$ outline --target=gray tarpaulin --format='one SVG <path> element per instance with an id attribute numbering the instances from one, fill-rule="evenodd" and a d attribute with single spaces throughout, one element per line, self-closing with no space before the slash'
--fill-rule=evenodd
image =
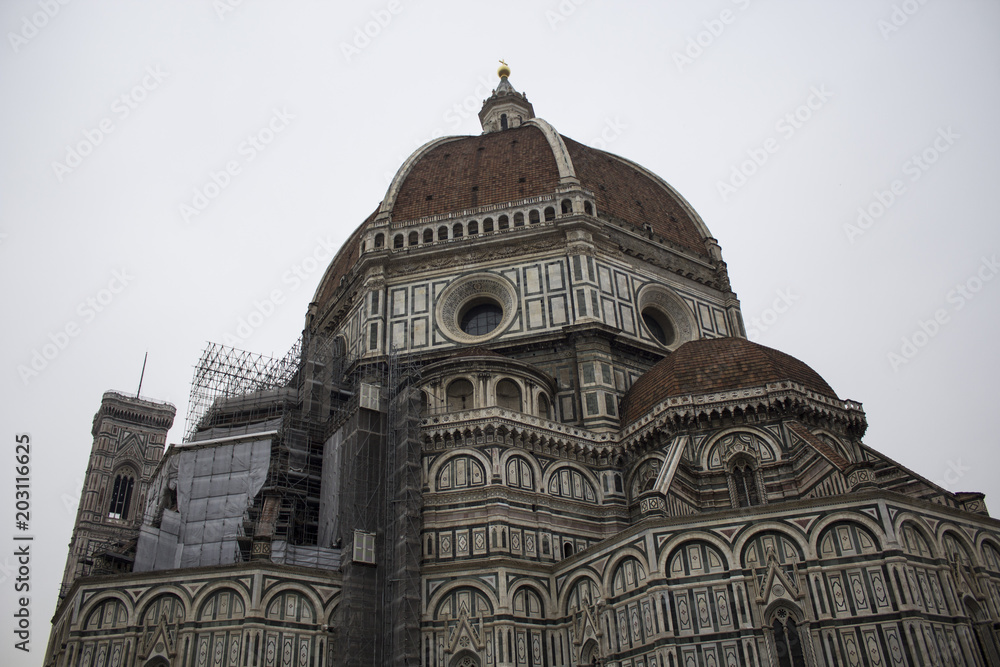
<path id="1" fill-rule="evenodd" d="M 162 467 L 158 479 L 151 485 L 154 493 L 164 494 L 167 488 L 176 488 L 176 511 L 164 509 L 158 526 L 153 526 L 158 500 L 150 497 L 147 512 L 147 523 L 141 530 L 134 570 L 139 571 L 206 566 L 235 562 L 238 552 L 237 537 L 241 535 L 244 515 L 265 481 L 270 460 L 271 442 L 269 437 L 264 439 L 201 445 L 175 449 L 170 454 L 172 461 Z"/>

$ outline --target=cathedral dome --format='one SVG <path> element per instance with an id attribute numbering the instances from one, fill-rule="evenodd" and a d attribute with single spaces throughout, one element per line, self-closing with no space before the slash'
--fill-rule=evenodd
<path id="1" fill-rule="evenodd" d="M 367 250 L 410 250 L 414 243 L 408 239 L 403 249 L 392 244 L 399 230 L 409 236 L 415 227 L 465 215 L 484 215 L 538 202 L 539 209 L 551 206 L 561 216 L 567 197 L 576 196 L 582 203 L 571 212 L 591 215 L 599 222 L 650 238 L 705 265 L 720 259 L 713 254 L 714 240 L 703 221 L 678 192 L 652 172 L 625 158 L 584 145 L 560 134 L 547 122 L 534 116 L 530 103 L 503 78 L 481 113 L 483 135 L 439 137 L 419 148 L 401 165 L 378 208 L 352 235 L 322 278 L 314 300 L 320 312 L 335 299 L 344 280 Z M 428 243 L 421 230 L 417 246 Z M 484 229 L 477 238 L 487 237 Z"/>
<path id="2" fill-rule="evenodd" d="M 708 257 L 704 225 L 683 199 L 665 183 L 646 170 L 623 158 L 582 144 L 554 132 L 547 123 L 533 119 L 516 128 L 474 136 L 445 138 L 422 147 L 403 165 L 380 210 L 394 221 L 406 221 L 552 194 L 568 180 L 575 180 L 594 195 L 598 218 L 644 231 L 651 231 L 674 245 L 698 256 Z"/>
<path id="3" fill-rule="evenodd" d="M 659 402 L 672 397 L 704 394 L 760 386 L 777 382 L 795 382 L 814 392 L 839 400 L 835 392 L 818 373 L 801 361 L 785 353 L 739 338 L 722 338 L 693 340 L 683 344 L 638 379 L 624 396 L 622 408 L 622 423 L 627 424 L 643 415 Z"/>

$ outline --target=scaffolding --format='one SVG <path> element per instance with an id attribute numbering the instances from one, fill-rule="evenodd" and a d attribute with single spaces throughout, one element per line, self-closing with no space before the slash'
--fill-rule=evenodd
<path id="1" fill-rule="evenodd" d="M 394 352 L 389 355 L 388 374 L 389 399 L 387 425 L 389 433 L 385 471 L 389 501 L 385 506 L 385 532 L 386 558 L 382 606 L 388 611 L 383 622 L 383 636 L 389 638 L 389 652 L 384 656 L 383 664 L 400 666 L 420 664 L 420 642 L 419 623 L 421 607 L 420 584 L 422 509 L 421 476 L 420 412 L 420 368 Z"/>
<path id="2" fill-rule="evenodd" d="M 377 665 L 419 665 L 420 575 L 421 549 L 420 430 L 419 367 L 393 351 L 389 355 L 354 366 L 350 384 L 357 392 L 351 409 L 345 410 L 342 431 L 342 445 L 340 533 L 345 544 L 354 539 L 356 556 L 345 558 L 342 603 L 340 607 L 341 653 L 356 657 L 354 664 Z M 358 541 L 374 535 L 374 552 L 370 561 L 364 560 Z"/>
<path id="3" fill-rule="evenodd" d="M 265 482 L 247 509 L 238 531 L 238 560 L 251 559 L 251 553 L 268 559 L 272 543 L 285 543 L 280 554 L 294 559 L 294 546 L 317 546 L 323 458 L 323 444 L 337 415 L 344 411 L 345 397 L 351 394 L 342 389 L 343 353 L 331 337 L 314 334 L 299 338 L 284 357 L 275 358 L 213 343 L 208 343 L 194 371 L 185 430 L 185 442 L 190 443 L 257 432 L 274 431 Z"/>
<path id="4" fill-rule="evenodd" d="M 219 400 L 290 386 L 300 368 L 302 352 L 302 338 L 300 338 L 282 358 L 275 358 L 209 342 L 204 350 L 198 363 L 193 377 L 185 426 L 185 442 L 190 441 L 204 423 Z"/>
<path id="5" fill-rule="evenodd" d="M 208 344 L 195 371 L 186 426 L 186 442 L 195 443 L 227 435 L 272 433 L 269 462 L 264 484 L 253 497 L 233 535 L 238 546 L 237 560 L 274 557 L 277 562 L 294 563 L 294 544 L 317 551 L 352 543 L 355 535 L 375 536 L 371 561 L 339 558 L 343 574 L 339 653 L 370 665 L 419 664 L 421 524 L 420 368 L 408 357 L 391 350 L 388 355 L 356 362 L 348 367 L 343 347 L 335 337 L 307 332 L 283 358 L 272 358 L 216 344 Z M 335 530 L 324 527 L 321 545 L 321 506 L 335 495 Z M 323 488 L 324 447 L 335 441 L 327 465 L 337 465 L 335 477 Z M 293 559 L 286 560 L 261 543 L 282 547 Z"/>

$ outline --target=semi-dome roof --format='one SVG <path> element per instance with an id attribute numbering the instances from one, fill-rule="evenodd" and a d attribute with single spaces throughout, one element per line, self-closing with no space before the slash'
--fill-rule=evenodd
<path id="1" fill-rule="evenodd" d="M 759 386 L 775 382 L 792 381 L 820 394 L 839 400 L 835 392 L 818 373 L 801 361 L 787 354 L 741 338 L 728 337 L 722 338 L 693 340 L 682 345 L 639 378 L 624 396 L 621 409 L 622 423 L 626 424 L 640 417 L 661 401 L 675 396 L 696 395 Z"/>

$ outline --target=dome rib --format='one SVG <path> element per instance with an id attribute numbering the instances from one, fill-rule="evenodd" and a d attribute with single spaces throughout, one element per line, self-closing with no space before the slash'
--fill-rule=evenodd
<path id="1" fill-rule="evenodd" d="M 431 140 L 419 148 L 401 165 L 387 191 L 378 211 L 378 218 L 390 215 L 395 204 L 399 191 L 413 167 L 423 155 L 442 144 L 463 139 L 461 136 L 447 136 Z"/>
<path id="2" fill-rule="evenodd" d="M 644 235 L 651 230 L 665 242 L 705 260 L 714 261 L 709 247 L 714 241 L 703 221 L 672 187 L 647 169 L 621 157 L 582 144 L 564 136 L 543 119 L 531 117 L 518 127 L 472 136 L 449 136 L 432 140 L 414 151 L 398 170 L 377 209 L 351 236 L 328 268 L 313 298 L 319 311 L 324 313 L 342 279 L 360 259 L 359 245 L 364 233 L 374 225 L 415 220 L 431 216 L 453 214 L 476 208 L 519 201 L 538 196 L 552 197 L 566 188 L 580 187 L 594 194 L 598 217 L 610 223 L 630 228 Z"/>
<path id="3" fill-rule="evenodd" d="M 646 224 L 655 233 L 701 257 L 710 257 L 705 240 L 711 237 L 708 229 L 686 201 L 661 179 L 642 167 L 613 154 L 586 146 L 567 137 L 563 138 L 572 158 L 580 183 L 595 194 L 599 216 L 607 216 L 614 221 L 623 222 L 642 231 Z"/>
<path id="4" fill-rule="evenodd" d="M 553 153 L 559 172 L 561 183 L 579 183 L 568 148 L 562 136 L 557 132 L 553 126 L 543 119 L 535 117 L 529 120 L 525 124 L 535 125 L 542 131 Z"/>
<path id="5" fill-rule="evenodd" d="M 503 132 L 489 133 L 474 137 L 463 137 L 434 145 L 421 152 L 401 182 L 389 213 L 394 221 L 414 220 L 428 216 L 501 203 L 554 192 L 560 183 L 559 165 L 543 130 L 536 125 L 526 124 Z"/>

